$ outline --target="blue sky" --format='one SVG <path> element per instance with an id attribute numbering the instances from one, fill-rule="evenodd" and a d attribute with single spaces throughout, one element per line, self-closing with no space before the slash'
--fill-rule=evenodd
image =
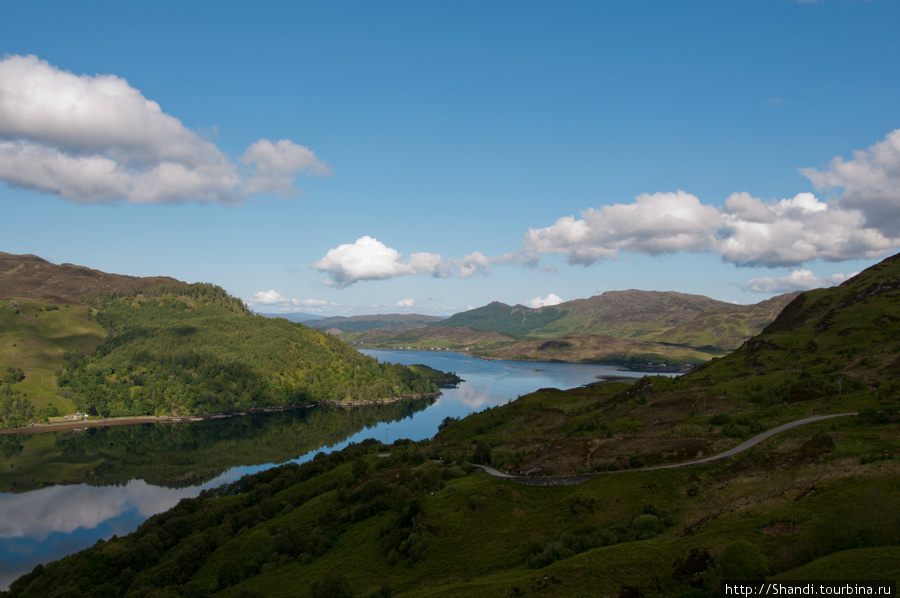
<path id="1" fill-rule="evenodd" d="M 447 315 L 494 301 L 539 305 L 622 289 L 673 290 L 751 304 L 781 292 L 834 284 L 900 248 L 900 46 L 896 34 L 900 4 L 893 1 L 468 2 L 52 2 L 0 3 L 0 252 L 25 253 L 117 273 L 216 283 L 262 312 L 301 311 L 326 315 L 407 312 Z"/>

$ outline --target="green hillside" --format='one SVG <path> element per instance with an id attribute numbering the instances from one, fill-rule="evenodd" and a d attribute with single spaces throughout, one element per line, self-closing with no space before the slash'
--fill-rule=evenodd
<path id="1" fill-rule="evenodd" d="M 241 302 L 211 284 L 185 284 L 170 278 L 141 278 L 109 274 L 69 264 L 55 265 L 34 256 L 0 255 L 0 427 L 16 427 L 79 410 L 104 416 L 195 414 L 326 401 L 390 399 L 401 395 L 434 393 L 438 389 L 426 377 L 403 366 L 377 363 L 336 338 L 283 319 L 271 319 L 251 314 Z"/>
<path id="2" fill-rule="evenodd" d="M 611 382 L 570 390 L 545 389 L 459 420 L 447 418 L 433 441 L 383 445 L 373 439 L 303 465 L 278 467 L 201 495 L 147 521 L 134 534 L 109 540 L 65 559 L 39 567 L 10 586 L 10 596 L 117 595 L 230 596 L 472 596 L 645 596 L 717 596 L 723 579 L 900 580 L 897 557 L 900 540 L 900 450 L 896 377 L 900 329 L 900 260 L 896 255 L 836 288 L 801 294 L 769 327 L 733 353 L 678 378 L 648 377 L 635 383 Z M 687 461 L 719 453 L 764 430 L 814 414 L 848 414 L 787 430 L 740 454 L 707 464 L 644 471 L 646 466 Z M 530 485 L 477 473 L 476 462 L 523 476 Z M 547 474 L 580 474 L 571 485 L 557 485 Z"/>
<path id="3" fill-rule="evenodd" d="M 438 327 L 448 326 L 468 328 L 478 331 L 491 332 L 512 336 L 526 336 L 531 335 L 537 330 L 566 315 L 566 310 L 553 307 L 548 307 L 536 309 L 526 307 L 521 305 L 511 306 L 498 302 L 492 302 L 486 306 L 456 314 L 444 320 L 431 324 L 431 326 Z"/>
<path id="4" fill-rule="evenodd" d="M 31 299 L 5 299 L 0 304 L 0 425 L 23 425 L 37 417 L 49 417 L 74 411 L 73 402 L 59 395 L 55 372 L 64 362 L 64 356 L 89 353 L 107 336 L 100 325 L 92 319 L 86 306 L 75 304 L 59 305 Z"/>
<path id="5" fill-rule="evenodd" d="M 673 367 L 683 367 L 706 361 L 736 348 L 744 341 L 763 329 L 797 293 L 783 295 L 752 305 L 735 305 L 696 295 L 668 292 L 628 290 L 607 292 L 594 297 L 566 302 L 551 307 L 529 308 L 521 305 L 511 306 L 496 302 L 417 328 L 400 330 L 389 327 L 374 328 L 366 332 L 342 334 L 342 338 L 357 345 L 378 348 L 399 348 L 456 350 L 487 358 L 544 361 L 593 362 L 645 367 L 649 364 L 663 364 Z M 619 339 L 617 344 L 608 339 Z"/>
<path id="6" fill-rule="evenodd" d="M 72 358 L 59 374 L 60 391 L 70 396 L 80 409 L 94 409 L 104 416 L 212 413 L 257 407 L 296 405 L 309 402 L 383 399 L 408 394 L 432 393 L 438 389 L 426 379 L 404 366 L 378 363 L 374 358 L 364 356 L 336 338 L 283 319 L 272 319 L 251 314 L 242 303 L 214 285 L 175 283 L 121 296 L 107 295 L 97 300 L 98 320 L 110 335 L 90 357 Z"/>
<path id="7" fill-rule="evenodd" d="M 671 292 L 627 290 L 623 291 L 609 291 L 594 297 L 567 302 L 554 307 L 566 312 L 565 316 L 536 331 L 537 336 L 547 337 L 575 331 L 609 335 L 620 338 L 639 339 L 649 334 L 658 334 L 695 319 L 705 310 L 733 307 L 737 311 L 741 308 L 702 296 Z"/>
<path id="8" fill-rule="evenodd" d="M 702 310 L 694 319 L 679 324 L 669 329 L 649 333 L 640 336 L 640 340 L 663 342 L 691 347 L 730 351 L 736 348 L 750 337 L 756 334 L 773 321 L 785 306 L 800 293 L 796 292 L 782 295 L 751 305 L 726 305 Z"/>
<path id="9" fill-rule="evenodd" d="M 343 316 L 324 318 L 303 322 L 306 326 L 325 331 L 336 330 L 342 333 L 357 332 L 362 332 L 373 329 L 402 330 L 418 327 L 441 321 L 439 317 L 416 314 L 378 314 L 372 315 L 341 317 Z"/>

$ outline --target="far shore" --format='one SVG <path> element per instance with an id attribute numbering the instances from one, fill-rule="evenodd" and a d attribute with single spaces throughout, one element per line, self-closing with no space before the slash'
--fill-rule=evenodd
<path id="1" fill-rule="evenodd" d="M 614 360 L 571 361 L 562 359 L 519 359 L 504 357 L 496 357 L 480 354 L 476 351 L 460 349 L 412 349 L 393 347 L 381 347 L 353 345 L 356 350 L 362 349 L 384 351 L 408 351 L 444 353 L 455 353 L 486 361 L 508 361 L 540 364 L 545 363 L 562 363 L 580 365 L 593 365 L 613 367 L 625 371 L 644 373 L 664 373 L 679 374 L 686 373 L 691 370 L 693 366 L 675 366 L 651 364 L 636 364 L 629 362 L 618 363 Z"/>
<path id="2" fill-rule="evenodd" d="M 33 423 L 23 427 L 13 428 L 0 428 L 0 435 L 27 434 L 82 429 L 92 427 L 103 427 L 133 425 L 149 423 L 188 423 L 242 416 L 261 413 L 278 413 L 300 409 L 308 409 L 323 405 L 347 407 L 355 407 L 390 404 L 402 400 L 437 398 L 441 392 L 414 395 L 408 394 L 384 399 L 349 401 L 325 401 L 287 406 L 282 406 L 242 409 L 224 413 L 181 416 L 131 416 L 107 418 L 94 418 L 48 423 Z"/>

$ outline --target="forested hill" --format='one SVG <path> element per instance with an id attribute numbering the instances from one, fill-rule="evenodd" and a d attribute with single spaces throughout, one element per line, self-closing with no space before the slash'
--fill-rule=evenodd
<path id="1" fill-rule="evenodd" d="M 437 391 L 433 383 L 404 366 L 378 363 L 335 338 L 283 319 L 271 319 L 251 314 L 241 302 L 214 285 L 175 282 L 146 290 L 107 294 L 91 300 L 91 306 L 98 311 L 96 318 L 109 335 L 89 357 L 70 356 L 57 377 L 61 393 L 70 397 L 80 409 L 97 411 L 102 415 L 214 413 L 240 409 L 337 400 L 370 400 Z"/>

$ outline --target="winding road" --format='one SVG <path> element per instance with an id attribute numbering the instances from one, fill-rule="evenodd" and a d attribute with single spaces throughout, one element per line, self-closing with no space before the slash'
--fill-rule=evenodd
<path id="1" fill-rule="evenodd" d="M 577 475 L 529 477 L 508 475 L 488 466 L 480 465 L 475 465 L 475 467 L 495 477 L 509 479 L 513 481 L 527 485 L 550 486 L 561 486 L 579 484 L 595 476 L 616 473 L 637 472 L 699 465 L 733 456 L 750 448 L 762 442 L 775 435 L 792 428 L 811 423 L 838 417 L 853 416 L 858 414 L 854 412 L 809 417 L 784 424 L 761 433 L 726 451 L 712 456 L 686 462 L 635 469 L 601 472 Z"/>

